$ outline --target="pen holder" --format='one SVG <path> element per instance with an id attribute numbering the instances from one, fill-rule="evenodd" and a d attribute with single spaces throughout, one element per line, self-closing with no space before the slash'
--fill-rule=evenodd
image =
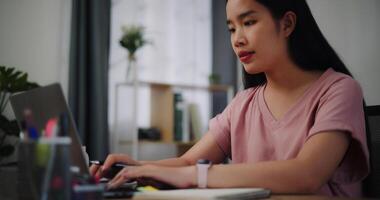
<path id="1" fill-rule="evenodd" d="M 70 149 L 71 139 L 68 137 L 57 137 L 53 138 L 42 138 L 37 141 L 25 141 L 21 142 L 19 152 L 19 199 L 33 199 L 37 200 L 41 199 L 45 200 L 50 199 L 64 199 L 62 200 L 70 199 L 71 186 L 70 167 Z"/>

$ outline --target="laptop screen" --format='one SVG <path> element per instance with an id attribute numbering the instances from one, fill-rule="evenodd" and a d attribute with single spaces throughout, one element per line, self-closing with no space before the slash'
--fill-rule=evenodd
<path id="1" fill-rule="evenodd" d="M 10 102 L 16 118 L 20 127 L 21 127 L 21 122 L 24 121 L 24 114 L 25 110 L 30 110 L 32 114 L 33 122 L 34 125 L 37 130 L 43 130 L 48 120 L 55 117 L 58 117 L 62 114 L 66 114 L 68 117 L 68 136 L 71 138 L 72 142 L 70 150 L 71 165 L 78 166 L 81 174 L 89 174 L 89 170 L 82 152 L 80 139 L 77 131 L 76 126 L 63 94 L 61 87 L 58 83 L 50 85 L 15 94 L 10 97 Z"/>

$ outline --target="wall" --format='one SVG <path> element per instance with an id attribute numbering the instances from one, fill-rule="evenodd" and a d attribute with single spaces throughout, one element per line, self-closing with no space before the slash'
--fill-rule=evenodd
<path id="1" fill-rule="evenodd" d="M 29 79 L 42 85 L 46 85 L 55 82 L 60 82 L 66 95 L 67 94 L 68 82 L 68 63 L 69 41 L 71 10 L 71 1 L 67 0 L 0 0 L 0 65 L 13 66 L 20 70 L 27 72 L 29 75 Z"/>
<path id="2" fill-rule="evenodd" d="M 380 105 L 380 94 L 379 90 L 380 82 L 380 64 L 378 59 L 380 50 L 380 39 L 378 38 L 380 34 L 380 24 L 378 21 L 380 18 L 380 0 L 307 0 L 317 22 L 325 36 L 346 64 L 347 66 L 361 85 L 363 90 L 367 105 Z"/>

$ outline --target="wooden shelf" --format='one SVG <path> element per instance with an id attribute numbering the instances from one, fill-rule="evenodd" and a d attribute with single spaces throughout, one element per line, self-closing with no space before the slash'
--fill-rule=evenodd
<path id="1" fill-rule="evenodd" d="M 150 140 L 139 140 L 139 143 L 143 143 L 150 144 L 148 143 L 155 144 L 173 144 L 178 146 L 185 145 L 192 145 L 196 144 L 197 141 L 184 142 L 172 141 L 164 141 L 160 140 L 156 141 Z M 131 140 L 121 140 L 120 139 L 119 144 L 131 144 L 134 142 Z"/>
<path id="2" fill-rule="evenodd" d="M 157 88 L 178 88 L 194 90 L 206 90 L 214 92 L 226 92 L 233 88 L 231 87 L 233 86 L 223 85 L 211 85 L 207 86 L 197 85 L 177 84 L 173 83 L 174 84 L 168 83 L 151 82 L 143 81 L 139 81 L 138 84 L 140 86 L 149 86 Z M 116 83 L 117 87 L 125 85 L 127 86 L 131 86 L 134 84 L 132 83 L 124 82 Z"/>
<path id="3" fill-rule="evenodd" d="M 173 145 L 177 146 L 177 155 L 178 157 L 181 156 L 190 149 L 190 148 L 196 144 L 196 141 L 186 142 L 179 142 L 173 141 L 169 142 L 161 141 L 154 141 L 140 140 L 139 143 L 139 145 L 150 144 L 158 144 L 169 145 Z"/>
<path id="4" fill-rule="evenodd" d="M 165 83 L 142 81 L 138 81 L 136 85 L 131 82 L 121 82 L 116 84 L 115 93 L 116 96 L 115 101 L 115 105 L 117 105 L 117 101 L 118 89 L 124 86 L 129 87 L 148 87 L 150 90 L 150 114 L 151 112 L 150 126 L 159 129 L 161 134 L 161 141 L 152 141 L 136 140 L 132 141 L 126 140 L 119 141 L 119 145 L 131 145 L 135 148 L 132 150 L 137 153 L 138 147 L 138 145 L 147 145 L 151 144 L 162 145 L 168 144 L 169 145 L 175 145 L 177 148 L 177 153 L 179 157 L 196 143 L 195 141 L 189 142 L 183 142 L 175 141 L 174 136 L 174 112 L 175 114 L 174 105 L 174 96 L 178 89 L 179 90 L 184 92 L 191 91 L 205 91 L 209 93 L 218 92 L 223 92 L 227 94 L 227 102 L 231 101 L 233 97 L 233 87 L 228 85 L 213 85 L 207 86 L 169 83 Z M 199 139 L 199 137 L 202 133 L 197 134 L 192 134 L 192 138 Z M 115 107 L 115 121 L 117 121 L 117 107 Z M 134 136 L 137 139 L 137 130 Z"/>
<path id="5" fill-rule="evenodd" d="M 139 143 L 146 143 L 161 144 L 173 144 L 178 146 L 185 145 L 193 145 L 197 142 L 195 141 L 185 142 L 169 141 L 171 142 L 163 141 L 159 141 L 143 140 L 139 140 Z"/>
<path id="6" fill-rule="evenodd" d="M 142 146 L 147 145 L 175 145 L 177 150 L 177 155 L 178 157 L 182 155 L 186 152 L 193 146 L 196 144 L 196 141 L 186 142 L 179 142 L 173 141 L 169 142 L 161 141 L 155 141 L 143 140 L 139 140 L 138 142 L 139 146 L 142 145 Z M 130 140 L 122 140 L 118 142 L 121 145 L 132 145 L 134 141 Z"/>

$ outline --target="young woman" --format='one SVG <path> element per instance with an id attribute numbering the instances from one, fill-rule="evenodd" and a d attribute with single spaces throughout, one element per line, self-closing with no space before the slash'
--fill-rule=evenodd
<path id="1" fill-rule="evenodd" d="M 114 162 L 123 162 L 137 166 L 124 168 L 109 184 L 111 188 L 116 187 L 128 180 L 138 178 L 152 178 L 181 188 L 205 186 L 211 188 L 238 187 L 261 187 L 270 189 L 274 193 L 310 193 L 352 197 L 361 195 L 361 180 L 369 173 L 368 152 L 366 144 L 362 91 L 357 82 L 351 78 L 350 73 L 324 38 L 317 25 L 305 0 L 228 0 L 226 6 L 227 22 L 231 35 L 231 43 L 234 51 L 244 66 L 244 82 L 246 89 L 238 93 L 222 113 L 210 120 L 209 130 L 200 141 L 181 157 L 157 161 L 136 161 L 125 155 L 109 155 L 103 167 L 91 166 L 91 173 L 101 175 L 102 170 L 107 170 Z M 207 164 L 196 165 L 198 159 L 207 159 L 213 163 L 210 168 Z M 227 156 L 232 160 L 232 164 L 220 164 Z M 207 170 L 201 166 L 208 166 Z"/>

